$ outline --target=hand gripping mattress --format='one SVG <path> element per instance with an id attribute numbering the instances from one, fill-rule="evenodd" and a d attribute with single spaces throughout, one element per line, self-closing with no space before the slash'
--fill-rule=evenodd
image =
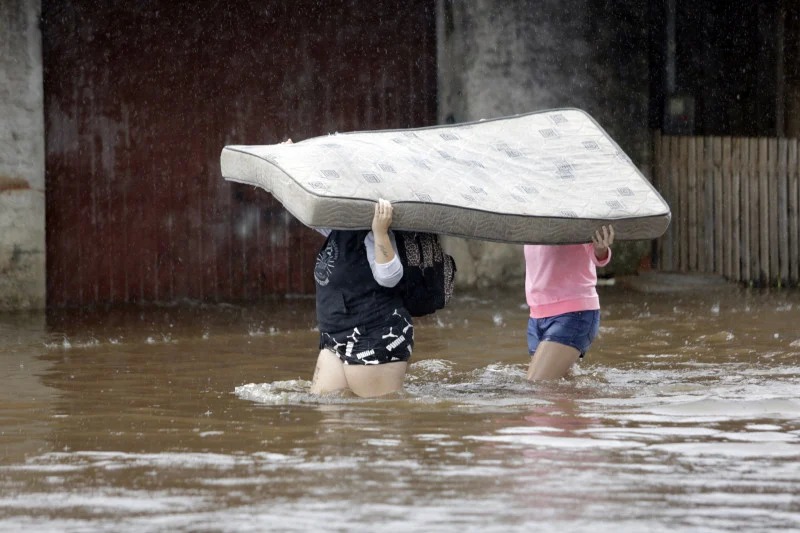
<path id="1" fill-rule="evenodd" d="M 556 244 L 589 242 L 594 231 L 602 224 L 612 223 L 618 240 L 654 239 L 664 233 L 671 218 L 669 206 L 604 130 L 586 113 L 577 109 L 558 109 L 462 124 L 412 129 L 346 133 L 312 138 L 298 143 L 254 146 L 232 145 L 222 149 L 221 168 L 224 179 L 260 187 L 273 194 L 291 214 L 308 226 L 341 229 L 369 229 L 375 201 L 382 197 L 394 203 L 393 229 L 430 232 L 498 242 Z"/>

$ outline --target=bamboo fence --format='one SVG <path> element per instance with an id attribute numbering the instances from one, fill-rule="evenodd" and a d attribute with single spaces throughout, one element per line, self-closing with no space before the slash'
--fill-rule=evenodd
<path id="1" fill-rule="evenodd" d="M 654 184 L 672 209 L 672 220 L 667 232 L 656 243 L 656 268 L 667 271 L 717 273 L 729 279 L 759 286 L 797 286 L 800 281 L 800 234 L 798 177 L 799 171 L 798 151 L 800 139 L 772 138 L 665 136 L 656 131 L 654 142 Z"/>

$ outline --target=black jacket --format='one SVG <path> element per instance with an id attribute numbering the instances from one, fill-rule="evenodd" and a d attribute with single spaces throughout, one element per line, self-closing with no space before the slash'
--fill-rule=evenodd
<path id="1" fill-rule="evenodd" d="M 403 306 L 402 298 L 398 289 L 380 286 L 375 280 L 367 257 L 364 240 L 369 231 L 343 231 L 335 230 L 330 233 L 318 255 L 314 273 L 316 288 L 316 305 L 318 325 L 320 332 L 340 332 L 357 326 L 366 330 L 371 326 L 383 323 L 395 310 Z"/>

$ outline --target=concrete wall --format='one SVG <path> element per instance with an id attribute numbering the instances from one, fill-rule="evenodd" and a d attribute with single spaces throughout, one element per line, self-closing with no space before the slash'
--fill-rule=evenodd
<path id="1" fill-rule="evenodd" d="M 45 303 L 45 195 L 43 102 L 41 36 L 39 26 L 40 0 L 1 0 L 0 8 L 0 311 L 43 308 Z"/>
<path id="2" fill-rule="evenodd" d="M 588 0 L 474 0 L 469 2 L 437 0 L 438 20 L 439 122 L 462 122 L 558 107 L 577 107 L 586 110 L 601 124 L 646 174 L 650 173 L 650 135 L 648 127 L 649 81 L 648 43 L 648 3 L 644 0 L 596 2 Z M 523 281 L 524 265 L 520 246 L 447 238 L 444 245 L 455 258 L 459 267 L 458 281 L 461 286 L 484 287 Z M 650 247 L 649 241 L 614 245 L 615 258 L 609 270 L 619 273 L 634 271 Z"/>

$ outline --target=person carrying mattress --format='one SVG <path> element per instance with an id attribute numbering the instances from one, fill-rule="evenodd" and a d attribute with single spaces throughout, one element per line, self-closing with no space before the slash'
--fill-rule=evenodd
<path id="1" fill-rule="evenodd" d="M 528 348 L 531 359 L 527 373 L 527 380 L 540 380 L 559 379 L 565 376 L 576 362 L 583 357 L 599 331 L 600 311 L 599 297 L 596 288 L 597 279 L 596 268 L 605 266 L 611 261 L 611 246 L 614 240 L 614 229 L 609 224 L 596 231 L 591 244 L 559 245 L 524 245 L 526 268 L 525 291 L 530 311 L 527 332 Z"/>
<path id="2" fill-rule="evenodd" d="M 401 391 L 414 343 L 414 329 L 411 316 L 404 306 L 400 292 L 394 289 L 403 277 L 403 267 L 398 254 L 394 235 L 389 230 L 392 220 L 392 204 L 381 198 L 375 205 L 371 231 L 318 230 L 327 238 L 318 255 L 314 273 L 316 288 L 316 308 L 320 337 L 320 349 L 311 385 L 311 393 L 320 394 L 348 389 L 360 397 L 374 397 Z"/>
<path id="3" fill-rule="evenodd" d="M 404 274 L 393 233 L 389 229 L 392 221 L 393 207 L 387 200 L 380 199 L 375 205 L 371 230 L 344 230 L 316 229 L 327 238 L 317 256 L 314 272 L 316 291 L 316 313 L 320 335 L 319 352 L 310 389 L 311 394 L 322 394 L 348 390 L 361 397 L 377 397 L 401 391 L 414 343 L 414 330 L 412 317 L 404 306 L 401 292 L 394 289 L 400 282 Z M 292 145 L 292 139 L 283 142 Z"/>

